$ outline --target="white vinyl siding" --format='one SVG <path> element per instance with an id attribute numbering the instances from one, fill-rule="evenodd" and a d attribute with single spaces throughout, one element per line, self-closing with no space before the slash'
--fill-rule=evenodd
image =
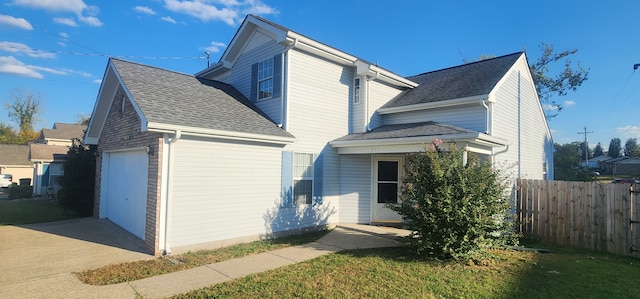
<path id="1" fill-rule="evenodd" d="M 241 54 L 238 59 L 234 64 L 232 69 L 213 79 L 233 85 L 237 89 L 247 98 L 251 100 L 251 66 L 256 63 L 270 59 L 275 55 L 284 51 L 284 47 L 273 40 L 265 40 L 264 35 L 257 35 L 261 37 L 258 41 L 262 44 L 254 48 Z M 281 116 L 281 97 L 264 98 L 255 104 L 276 123 L 282 123 Z"/>
<path id="2" fill-rule="evenodd" d="M 551 179 L 553 175 L 552 170 L 553 165 L 552 142 L 546 126 L 543 112 L 539 102 L 535 95 L 535 88 L 527 72 L 526 65 L 521 58 L 513 69 L 506 76 L 504 81 L 495 92 L 496 103 L 492 104 L 493 114 L 492 135 L 498 137 L 509 140 L 511 144 L 507 152 L 496 155 L 495 159 L 497 167 L 510 167 L 509 171 L 516 176 L 531 179 L 545 179 L 543 164 L 547 163 L 549 170 L 547 177 Z"/>
<path id="3" fill-rule="evenodd" d="M 319 223 L 326 222 L 337 222 L 340 178 L 338 174 L 340 161 L 336 151 L 327 142 L 349 134 L 349 109 L 353 87 L 353 69 L 292 49 L 286 56 L 288 67 L 287 101 L 288 109 L 287 130 L 296 137 L 296 142 L 285 147 L 287 151 L 311 153 L 323 156 L 323 174 L 322 207 L 315 207 L 322 211 L 323 217 L 319 217 Z M 304 219 L 310 223 L 317 221 L 313 219 Z M 313 211 L 318 214 L 319 210 Z"/>
<path id="4" fill-rule="evenodd" d="M 172 247 L 264 234 L 278 219 L 270 211 L 279 205 L 280 192 L 281 148 L 242 143 L 213 142 L 209 140 L 190 138 L 192 139 L 181 139 L 173 145 L 175 149 L 173 177 L 169 178 L 173 181 L 170 242 Z"/>
<path id="5" fill-rule="evenodd" d="M 477 104 L 465 106 L 456 106 L 449 108 L 440 108 L 390 114 L 383 115 L 383 120 L 386 125 L 409 123 L 415 123 L 431 121 L 454 126 L 484 133 L 486 130 L 486 109 L 480 105 L 478 100 Z"/>
<path id="6" fill-rule="evenodd" d="M 372 176 L 371 169 L 371 155 L 342 155 L 340 158 L 340 176 L 342 179 L 340 186 L 340 223 L 369 223 L 371 220 L 371 180 Z"/>
<path id="7" fill-rule="evenodd" d="M 378 115 L 376 111 L 390 100 L 402 92 L 403 90 L 397 88 L 376 80 L 368 81 L 368 99 L 369 113 L 366 117 L 366 119 L 369 123 L 368 125 L 370 129 L 373 129 L 383 125 L 383 120 L 380 115 Z"/>

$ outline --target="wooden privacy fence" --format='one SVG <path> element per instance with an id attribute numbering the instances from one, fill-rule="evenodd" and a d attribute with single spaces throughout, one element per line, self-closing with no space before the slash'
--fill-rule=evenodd
<path id="1" fill-rule="evenodd" d="M 522 179 L 517 181 L 516 192 L 516 212 L 521 223 L 520 230 L 525 236 L 562 245 L 584 248 L 640 258 L 640 204 L 639 200 L 640 184 L 603 184 L 595 182 L 576 182 L 533 180 Z"/>

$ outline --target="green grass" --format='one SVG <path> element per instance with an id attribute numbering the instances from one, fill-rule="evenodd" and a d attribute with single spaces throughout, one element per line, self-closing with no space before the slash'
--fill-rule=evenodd
<path id="1" fill-rule="evenodd" d="M 213 250 L 204 250 L 177 255 L 174 255 L 146 260 L 110 265 L 96 269 L 76 273 L 76 276 L 84 283 L 95 285 L 105 285 L 137 280 L 153 276 L 165 274 L 201 266 L 240 257 L 264 252 L 286 247 L 299 245 L 308 243 L 316 240 L 327 234 L 330 230 L 323 230 L 299 235 L 275 239 L 263 240 L 242 244 L 235 245 Z"/>
<path id="2" fill-rule="evenodd" d="M 16 225 L 38 223 L 63 220 L 73 218 L 73 216 L 67 213 L 53 201 L 48 200 L 34 199 L 21 199 L 19 200 L 0 200 L 0 226 L 7 225 Z"/>
<path id="3" fill-rule="evenodd" d="M 346 251 L 239 279 L 176 296 L 172 298 L 640 298 L 637 285 L 640 280 L 640 260 L 618 256 L 564 248 L 551 247 L 552 253 L 519 252 L 506 250 L 492 252 L 496 258 L 490 263 L 481 266 L 452 262 L 421 260 L 406 247 Z"/>

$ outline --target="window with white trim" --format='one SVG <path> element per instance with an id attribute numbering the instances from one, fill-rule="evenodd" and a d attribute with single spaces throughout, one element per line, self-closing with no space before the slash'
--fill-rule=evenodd
<path id="1" fill-rule="evenodd" d="M 359 104 L 360 102 L 360 78 L 354 78 L 353 98 L 353 103 L 355 104 Z"/>
<path id="2" fill-rule="evenodd" d="M 313 154 L 301 153 L 294 153 L 293 166 L 293 199 L 294 205 L 312 204 L 313 180 L 314 173 L 313 164 Z"/>
<path id="3" fill-rule="evenodd" d="M 271 58 L 264 61 L 258 63 L 258 78 L 257 82 L 258 100 L 267 98 L 271 98 L 273 95 L 273 86 L 274 64 L 274 60 L 275 59 Z"/>

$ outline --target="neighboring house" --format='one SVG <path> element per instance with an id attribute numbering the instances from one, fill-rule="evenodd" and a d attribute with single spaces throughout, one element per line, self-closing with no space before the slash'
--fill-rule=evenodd
<path id="1" fill-rule="evenodd" d="M 608 155 L 598 155 L 600 156 L 593 157 L 588 159 L 588 163 L 590 169 L 601 169 L 601 165 L 605 162 L 612 159 L 613 158 L 606 156 Z M 583 160 L 580 164 L 581 168 L 586 166 L 587 162 Z"/>
<path id="2" fill-rule="evenodd" d="M 42 129 L 38 138 L 35 142 L 36 143 L 46 144 L 51 145 L 56 145 L 71 146 L 72 142 L 72 139 L 77 139 L 82 140 L 85 131 L 87 127 L 86 125 L 73 124 L 59 123 L 54 123 L 53 128 L 51 129 Z"/>
<path id="3" fill-rule="evenodd" d="M 14 183 L 19 183 L 19 179 L 23 179 L 27 178 L 31 180 L 33 177 L 33 163 L 29 159 L 29 145 L 0 144 L 0 174 L 12 174 Z"/>
<path id="4" fill-rule="evenodd" d="M 218 244 L 339 223 L 385 223 L 402 221 L 398 215 L 385 207 L 385 203 L 397 201 L 406 154 L 422 150 L 435 137 L 480 155 L 514 178 L 553 179 L 553 141 L 530 74 L 525 53 L 521 52 L 406 78 L 368 62 L 258 17 L 247 16 L 218 63 L 192 76 L 112 58 L 107 66 L 84 142 L 98 145 L 95 216 L 109 219 L 145 241 L 147 247 L 154 255 L 211 242 Z"/>
<path id="5" fill-rule="evenodd" d="M 82 140 L 84 132 L 88 126 L 83 125 L 59 123 L 54 123 L 53 129 L 42 129 L 40 134 L 34 144 L 30 144 L 30 159 L 33 164 L 33 184 L 34 194 L 39 195 L 55 195 L 60 187 L 59 178 L 63 173 L 63 164 L 66 158 L 69 147 L 72 145 L 72 140 L 77 139 Z"/>
<path id="6" fill-rule="evenodd" d="M 603 168 L 603 172 L 608 174 L 615 175 L 633 176 L 640 177 L 640 158 L 634 157 L 628 157 L 624 156 L 613 159 L 610 159 L 602 163 Z"/>

